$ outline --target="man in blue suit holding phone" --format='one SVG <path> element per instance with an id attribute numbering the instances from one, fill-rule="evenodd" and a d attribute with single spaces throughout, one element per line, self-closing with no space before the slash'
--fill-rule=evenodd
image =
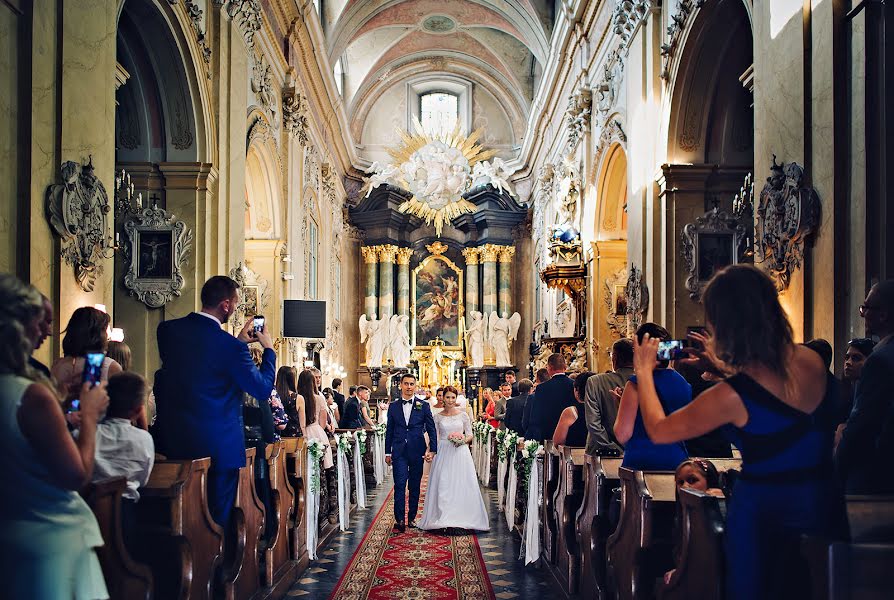
<path id="1" fill-rule="evenodd" d="M 178 319 L 163 322 L 158 326 L 157 335 L 162 367 L 156 373 L 154 387 L 157 409 L 157 421 L 154 432 L 158 450 L 172 460 L 196 459 L 210 456 L 212 460 L 207 482 L 209 512 L 219 525 L 226 527 L 236 493 L 239 469 L 246 464 L 242 415 L 243 391 L 262 401 L 269 397 L 274 385 L 276 361 L 272 340 L 265 326 L 256 331 L 250 317 L 236 338 L 221 328 L 235 312 L 239 303 L 238 284 L 227 276 L 214 276 L 207 281 L 201 291 L 202 310 Z M 248 348 L 249 342 L 259 342 L 264 349 L 260 368 L 255 366 Z"/>
<path id="2" fill-rule="evenodd" d="M 415 519 L 417 515 L 423 467 L 423 461 L 429 462 L 437 451 L 437 435 L 431 410 L 429 403 L 415 397 L 416 379 L 414 375 L 407 373 L 400 378 L 401 397 L 391 403 L 388 409 L 385 443 L 386 463 L 393 466 L 395 528 L 400 532 L 405 531 L 406 526 L 415 527 Z M 409 504 L 408 523 L 404 522 L 407 486 L 409 489 Z M 425 443 L 424 434 L 427 430 L 429 438 L 428 449 Z"/>

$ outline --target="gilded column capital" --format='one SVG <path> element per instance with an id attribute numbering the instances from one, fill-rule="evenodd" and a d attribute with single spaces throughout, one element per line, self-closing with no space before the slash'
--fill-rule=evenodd
<path id="1" fill-rule="evenodd" d="M 474 247 L 476 248 L 466 248 L 462 250 L 462 254 L 464 257 L 467 265 L 478 265 L 480 256 L 480 248 Z"/>
<path id="2" fill-rule="evenodd" d="M 482 262 L 496 262 L 496 259 L 501 247 L 497 245 L 493 244 L 487 244 L 479 247 Z"/>
<path id="3" fill-rule="evenodd" d="M 379 262 L 389 262 L 394 263 L 396 255 L 399 249 L 399 247 L 392 245 L 384 245 L 379 247 Z"/>
<path id="4" fill-rule="evenodd" d="M 361 251 L 365 264 L 375 264 L 378 262 L 379 254 L 379 246 L 362 246 Z"/>
<path id="5" fill-rule="evenodd" d="M 511 263 L 515 252 L 515 246 L 503 246 L 499 248 L 499 263 Z"/>
<path id="6" fill-rule="evenodd" d="M 409 265 L 411 258 L 413 254 L 413 249 L 406 247 L 399 247 L 396 251 L 396 261 L 398 265 Z"/>

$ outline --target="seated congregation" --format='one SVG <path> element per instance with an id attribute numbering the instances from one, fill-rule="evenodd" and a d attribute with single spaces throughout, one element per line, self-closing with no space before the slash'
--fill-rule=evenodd
<path id="1" fill-rule="evenodd" d="M 612 347 L 612 372 L 567 374 L 564 357 L 554 353 L 536 384 L 522 379 L 524 420 L 511 428 L 479 426 L 478 468 L 482 482 L 496 489 L 508 523 L 522 540 L 524 561 L 546 567 L 563 596 L 593 598 L 882 598 L 890 591 L 890 565 L 894 564 L 894 489 L 892 478 L 890 375 L 894 347 L 888 343 L 894 330 L 894 281 L 875 285 L 861 310 L 869 333 L 882 339 L 876 346 L 862 338 L 848 343 L 846 387 L 835 378 L 814 343 L 797 345 L 770 278 L 751 266 L 733 266 L 714 276 L 703 297 L 710 332 L 690 334 L 692 347 L 674 360 L 659 360 L 658 342 L 671 336 L 656 323 L 642 324 L 633 340 L 620 340 Z"/>

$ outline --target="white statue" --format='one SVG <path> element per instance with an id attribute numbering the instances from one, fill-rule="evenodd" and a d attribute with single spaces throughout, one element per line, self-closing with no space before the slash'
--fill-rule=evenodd
<path id="1" fill-rule="evenodd" d="M 569 366 L 569 370 L 581 372 L 586 370 L 587 366 L 587 348 L 585 342 L 581 341 L 576 344 L 572 356 L 572 360 Z"/>
<path id="2" fill-rule="evenodd" d="M 520 324 L 521 318 L 518 312 L 514 313 L 511 317 L 506 313 L 501 317 L 494 310 L 488 319 L 488 324 L 490 333 L 489 337 L 490 343 L 493 348 L 496 364 L 496 366 L 501 367 L 513 366 L 511 361 L 510 352 L 511 344 L 516 338 Z"/>
<path id="3" fill-rule="evenodd" d="M 361 342 L 366 342 L 366 362 L 368 367 L 381 367 L 383 362 L 383 357 L 386 346 L 388 343 L 388 321 L 383 319 L 378 319 L 377 319 L 374 313 L 368 321 L 366 315 L 361 315 L 359 322 L 359 326 L 361 335 Z"/>
<path id="4" fill-rule="evenodd" d="M 576 324 L 575 321 L 575 312 L 572 300 L 566 297 L 557 307 L 554 319 L 555 329 L 554 337 L 573 337 Z"/>
<path id="5" fill-rule="evenodd" d="M 389 339 L 390 355 L 394 366 L 399 368 L 408 367 L 410 363 L 411 351 L 410 337 L 408 327 L 409 317 L 405 315 L 394 315 L 390 317 L 389 332 Z"/>
<path id="6" fill-rule="evenodd" d="M 484 367 L 485 342 L 488 337 L 487 332 L 487 315 L 483 314 L 479 311 L 470 311 L 468 327 L 466 332 L 467 340 L 470 356 L 470 366 L 474 368 Z"/>
<path id="7" fill-rule="evenodd" d="M 366 173 L 372 173 L 367 182 L 368 183 L 367 192 L 365 197 L 369 197 L 373 190 L 377 187 L 384 184 L 389 184 L 396 185 L 397 179 L 400 175 L 400 171 L 395 165 L 387 164 L 383 165 L 376 161 L 372 165 Z"/>

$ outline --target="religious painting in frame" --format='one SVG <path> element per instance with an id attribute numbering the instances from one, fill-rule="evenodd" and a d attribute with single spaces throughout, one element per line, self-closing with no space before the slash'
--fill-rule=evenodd
<path id="1" fill-rule="evenodd" d="M 242 305 L 244 308 L 244 314 L 248 316 L 253 316 L 261 313 L 260 302 L 260 293 L 259 286 L 255 285 L 245 285 L 241 287 L 242 297 Z"/>
<path id="2" fill-rule="evenodd" d="M 411 296 L 412 302 L 412 320 L 413 346 L 427 348 L 430 342 L 439 339 L 443 341 L 446 349 L 461 349 L 462 343 L 464 305 L 462 299 L 463 275 L 460 269 L 449 259 L 439 254 L 434 254 L 425 258 L 413 271 Z"/>

